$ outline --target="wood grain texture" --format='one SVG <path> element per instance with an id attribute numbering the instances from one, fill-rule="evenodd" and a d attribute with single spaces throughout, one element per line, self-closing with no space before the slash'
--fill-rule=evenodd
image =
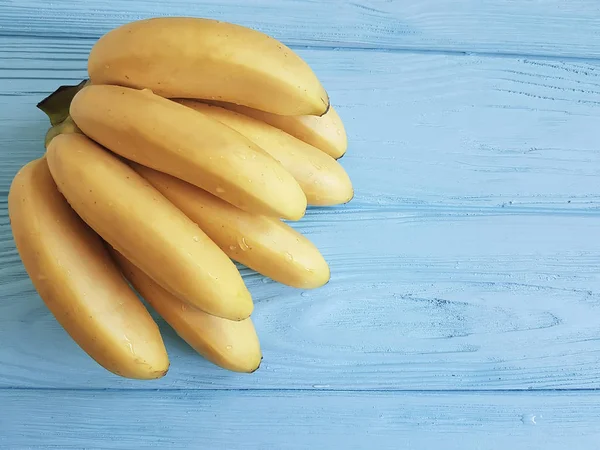
<path id="1" fill-rule="evenodd" d="M 392 50 L 414 50 L 450 52 L 472 52 L 498 54 L 543 55 L 588 59 L 600 57 L 600 37 L 597 32 L 600 22 L 600 5 L 594 0 L 490 0 L 483 2 L 476 0 L 422 0 L 418 1 L 362 0 L 356 1 L 334 0 L 321 1 L 309 0 L 255 0 L 250 2 L 243 0 L 177 0 L 166 2 L 159 0 L 105 1 L 101 6 L 75 0 L 62 0 L 59 5 L 40 0 L 6 2 L 0 6 L 0 34 L 9 36 L 78 37 L 96 38 L 113 27 L 137 19 L 158 16 L 198 16 L 230 21 L 255 28 L 270 34 L 291 45 L 304 46 L 369 48 Z"/>
<path id="2" fill-rule="evenodd" d="M 480 450 L 515 449 L 562 450 L 566 448 L 595 449 L 600 438 L 598 393 L 583 395 L 564 393 L 477 394 L 378 393 L 234 392 L 203 391 L 157 392 L 148 391 L 100 392 L 45 391 L 42 396 L 36 391 L 0 391 L 0 445 L 6 449 L 147 449 L 151 448 L 186 449 L 344 449 L 420 450 L 427 449 L 462 450 L 469 448 Z M 36 419 L 24 421 L 24 417 Z"/>
<path id="3" fill-rule="evenodd" d="M 0 387 L 123 388 L 275 389 L 504 390 L 516 389 L 599 388 L 600 245 L 598 220 L 600 155 L 591 134 L 600 113 L 599 64 L 530 59 L 306 49 L 301 52 L 322 77 L 349 130 L 350 150 L 341 161 L 352 177 L 357 192 L 353 203 L 338 208 L 311 208 L 305 220 L 292 224 L 316 243 L 332 266 L 332 281 L 317 291 L 290 290 L 243 270 L 256 304 L 255 320 L 265 356 L 261 369 L 251 376 L 233 375 L 211 366 L 195 355 L 161 322 L 173 363 L 168 378 L 149 384 L 119 379 L 101 370 L 69 340 L 35 294 L 14 249 L 4 203 L 0 203 L 0 282 L 4 300 L 0 305 L 0 342 L 10 343 L 0 347 Z M 21 164 L 43 152 L 42 139 L 48 122 L 33 105 L 61 83 L 77 83 L 84 75 L 88 40 L 3 39 L 0 52 L 6 66 L 0 72 L 6 84 L 0 85 L 0 138 L 3 146 L 0 189 L 6 193 L 11 178 Z"/>
<path id="4" fill-rule="evenodd" d="M 212 388 L 401 389 L 497 389 L 598 388 L 598 325 L 600 279 L 597 269 L 597 244 L 590 249 L 589 236 L 598 231 L 597 225 L 581 218 L 558 218 L 551 221 L 542 216 L 468 217 L 449 216 L 430 218 L 408 213 L 374 220 L 349 219 L 348 224 L 334 222 L 336 233 L 327 232 L 328 225 L 312 229 L 311 235 L 330 261 L 334 275 L 329 285 L 317 291 L 300 291 L 284 288 L 245 271 L 245 278 L 257 304 L 254 319 L 263 347 L 264 360 L 260 370 L 251 376 L 229 374 L 202 361 L 161 322 L 172 365 L 167 377 L 157 382 L 143 383 L 120 379 L 102 371 L 63 332 L 32 290 L 15 257 L 2 272 L 5 301 L 0 308 L 0 341 L 10 343 L 0 348 L 0 386 L 56 387 L 191 388 Z M 363 231 L 360 242 L 348 244 L 358 223 Z M 380 243 L 368 235 L 380 237 Z"/>
<path id="5" fill-rule="evenodd" d="M 350 208 L 371 206 L 379 211 L 381 206 L 393 205 L 397 208 L 434 207 L 506 207 L 515 212 L 555 212 L 593 213 L 598 205 L 600 186 L 593 180 L 600 172 L 600 153 L 592 134 L 600 112 L 600 63 L 557 62 L 532 59 L 445 55 L 399 54 L 362 51 L 300 50 L 300 54 L 314 67 L 328 89 L 348 129 L 350 145 L 348 156 L 342 160 L 357 186 L 357 200 Z M 87 40 L 13 39 L 0 40 L 0 57 L 4 66 L 0 68 L 0 119 L 6 129 L 0 137 L 12 146 L 19 146 L 19 152 L 7 152 L 0 173 L 9 175 L 15 172 L 23 160 L 43 151 L 40 142 L 48 122 L 43 113 L 35 109 L 35 104 L 59 85 L 76 83 L 86 76 L 85 61 L 91 44 Z"/>
<path id="6" fill-rule="evenodd" d="M 593 0 L 387 1 L 237 0 L 93 2 L 0 1 L 0 449 L 224 448 L 229 449 L 379 448 L 384 449 L 593 449 L 599 440 L 600 321 L 600 153 L 595 135 L 600 114 L 600 6 Z M 357 195 L 351 204 L 334 208 L 311 208 L 303 221 L 292 224 L 319 246 L 332 268 L 331 283 L 313 292 L 286 288 L 241 268 L 256 303 L 254 319 L 264 352 L 264 363 L 254 375 L 234 374 L 212 366 L 190 350 L 158 316 L 171 359 L 171 371 L 162 381 L 142 382 L 120 379 L 97 366 L 67 337 L 35 293 L 14 248 L 5 201 L 12 177 L 24 163 L 43 154 L 43 138 L 49 122 L 35 104 L 61 84 L 75 84 L 86 76 L 86 57 L 94 39 L 115 26 L 139 18 L 161 15 L 194 15 L 222 19 L 260 29 L 295 47 L 322 80 L 347 127 L 351 147 L 341 162 L 353 179 Z"/>

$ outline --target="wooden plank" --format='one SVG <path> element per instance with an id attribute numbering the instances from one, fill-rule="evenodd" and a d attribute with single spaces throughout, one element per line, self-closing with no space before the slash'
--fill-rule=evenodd
<path id="1" fill-rule="evenodd" d="M 434 207 L 504 207 L 514 211 L 537 212 L 541 211 L 595 213 L 600 199 L 600 185 L 595 181 L 600 172 L 600 154 L 592 134 L 600 115 L 600 64 L 555 62 L 538 60 L 446 55 L 424 55 L 344 51 L 302 50 L 301 55 L 309 61 L 323 80 L 348 129 L 350 149 L 343 162 L 357 186 L 356 206 L 374 208 L 389 204 L 397 208 Z M 0 86 L 0 142 L 6 149 L 0 169 L 0 186 L 8 186 L 8 179 L 24 161 L 43 152 L 42 143 L 48 120 L 34 105 L 59 85 L 76 83 L 86 76 L 85 60 L 89 45 L 85 40 L 49 40 L 12 38 L 0 41 L 0 78 L 3 82 Z"/>
<path id="2" fill-rule="evenodd" d="M 162 324 L 172 361 L 169 377 L 154 383 L 131 382 L 111 376 L 91 362 L 62 331 L 35 294 L 14 250 L 4 201 L 0 201 L 0 360 L 0 387 L 139 387 L 359 389 L 508 389 L 599 388 L 600 371 L 598 318 L 600 272 L 596 269 L 600 252 L 598 212 L 600 189 L 597 180 L 600 157 L 594 136 L 599 113 L 598 64 L 472 56 L 313 50 L 301 50 L 322 77 L 347 126 L 351 144 L 343 162 L 356 186 L 356 200 L 344 207 L 311 209 L 306 219 L 294 225 L 318 245 L 332 266 L 333 280 L 323 289 L 307 292 L 285 288 L 243 271 L 256 302 L 255 319 L 265 354 L 264 366 L 252 376 L 234 375 L 208 365 L 184 345 Z M 47 121 L 34 104 L 59 84 L 76 82 L 85 75 L 85 56 L 89 41 L 13 38 L 0 40 L 0 146 L 0 191 L 7 193 L 12 176 L 24 162 L 42 154 Z"/>
<path id="3" fill-rule="evenodd" d="M 476 394 L 376 393 L 292 392 L 170 391 L 89 392 L 83 391 L 10 391 L 0 391 L 0 443 L 3 448 L 49 449 L 137 449 L 158 448 L 181 449 L 288 449 L 333 448 L 356 449 L 405 449 L 486 450 L 511 448 L 516 450 L 573 448 L 584 450 L 596 448 L 600 435 L 597 419 L 599 412 L 599 393 L 548 393 Z"/>
<path id="4" fill-rule="evenodd" d="M 172 362 L 168 376 L 158 382 L 146 383 L 119 379 L 105 372 L 83 354 L 56 323 L 34 292 L 6 238 L 1 273 L 3 298 L 0 313 L 0 386 L 125 388 L 168 387 L 243 389 L 257 388 L 406 389 L 489 389 L 600 388 L 599 329 L 600 275 L 597 269 L 600 244 L 592 239 L 600 230 L 597 219 L 579 217 L 494 215 L 469 216 L 457 215 L 424 216 L 417 213 L 378 214 L 374 216 L 342 215 L 343 220 L 331 213 L 315 216 L 322 221 L 313 222 L 308 233 L 332 265 L 333 277 L 327 286 L 313 292 L 282 287 L 245 271 L 246 280 L 257 304 L 254 319 L 262 342 L 264 360 L 260 370 L 252 375 L 233 375 L 211 366 L 198 357 L 161 323 Z"/>
<path id="5" fill-rule="evenodd" d="M 37 0 L 4 3 L 0 9 L 0 33 L 6 36 L 83 37 L 96 38 L 110 29 L 123 23 L 142 18 L 168 15 L 208 17 L 246 25 L 268 33 L 291 45 L 303 45 L 333 47 L 382 48 L 390 50 L 417 50 L 506 54 L 547 55 L 586 59 L 600 56 L 600 37 L 596 31 L 600 25 L 600 9 L 596 0 L 573 0 L 517 1 L 495 0 L 483 2 L 476 0 L 423 0 L 401 1 L 378 0 L 340 1 L 284 0 L 275 2 L 271 0 L 257 0 L 250 2 L 242 0 L 203 0 L 199 1 L 177 0 L 166 2 L 158 0 L 139 0 L 124 2 L 110 0 L 103 2 L 101 7 L 75 0 L 63 0 L 60 4 Z"/>

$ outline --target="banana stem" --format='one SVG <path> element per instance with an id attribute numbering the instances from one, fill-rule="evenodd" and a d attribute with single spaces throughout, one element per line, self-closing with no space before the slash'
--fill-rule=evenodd
<path id="1" fill-rule="evenodd" d="M 45 147 L 47 148 L 51 140 L 59 134 L 78 133 L 83 134 L 69 115 L 69 110 L 72 99 L 81 89 L 91 83 L 87 78 L 76 85 L 65 85 L 61 86 L 52 93 L 37 104 L 37 108 L 43 111 L 49 118 L 51 125 L 45 136 Z"/>
<path id="2" fill-rule="evenodd" d="M 69 114 L 69 110 L 70 104 L 74 96 L 84 87 L 90 83 L 90 82 L 87 78 L 76 85 L 64 85 L 59 87 L 52 93 L 37 104 L 36 107 L 44 112 L 49 118 L 52 126 L 57 125 L 64 121 Z"/>
<path id="3" fill-rule="evenodd" d="M 52 139 L 60 134 L 78 133 L 83 134 L 83 132 L 77 126 L 74 122 L 70 115 L 65 120 L 49 128 L 45 136 L 45 148 L 48 148 L 49 143 Z"/>

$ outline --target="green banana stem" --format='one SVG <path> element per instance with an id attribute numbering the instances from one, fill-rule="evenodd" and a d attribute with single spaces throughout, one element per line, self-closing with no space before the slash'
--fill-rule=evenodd
<path id="1" fill-rule="evenodd" d="M 78 133 L 83 134 L 83 132 L 79 129 L 70 116 L 67 116 L 67 118 L 61 122 L 56 125 L 50 127 L 47 132 L 45 136 L 45 148 L 47 148 L 49 144 L 52 139 L 60 134 Z"/>
<path id="2" fill-rule="evenodd" d="M 45 113 L 49 118 L 52 126 L 56 125 L 64 121 L 69 114 L 69 110 L 70 104 L 74 96 L 84 87 L 90 83 L 89 80 L 85 79 L 76 85 L 65 85 L 61 86 L 52 93 L 37 104 L 36 106 Z"/>
<path id="3" fill-rule="evenodd" d="M 37 104 L 36 106 L 48 116 L 51 126 L 45 136 L 45 145 L 46 149 L 52 139 L 60 134 L 75 133 L 79 133 L 83 134 L 69 115 L 69 110 L 72 99 L 82 88 L 91 83 L 86 79 L 75 85 L 65 85 L 61 86 L 52 93 Z"/>

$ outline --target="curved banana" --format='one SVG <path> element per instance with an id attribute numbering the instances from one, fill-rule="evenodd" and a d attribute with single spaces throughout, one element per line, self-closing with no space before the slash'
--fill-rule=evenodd
<path id="1" fill-rule="evenodd" d="M 216 120 L 151 92 L 116 86 L 98 86 L 90 85 L 79 91 L 74 97 L 70 106 L 71 116 L 78 127 L 88 136 L 110 150 L 130 160 L 175 176 L 206 190 L 240 208 L 250 212 L 278 217 L 290 220 L 299 220 L 305 213 L 307 201 L 303 191 L 291 174 L 277 161 L 244 136 Z"/>
<path id="2" fill-rule="evenodd" d="M 217 101 L 208 101 L 209 103 L 235 111 L 262 121 L 282 130 L 291 135 L 319 149 L 336 159 L 339 159 L 346 153 L 348 144 L 347 135 L 343 122 L 334 107 L 332 105 L 328 112 L 322 116 L 307 115 L 287 116 L 279 115 L 237 104 Z"/>
<path id="3" fill-rule="evenodd" d="M 112 250 L 111 254 L 124 275 L 138 292 L 175 331 L 186 342 L 197 352 L 209 361 L 225 369 L 237 372 L 253 372 L 259 368 L 262 357 L 259 339 L 251 318 L 240 321 L 233 321 L 213 316 L 182 302 L 162 288 L 142 271 L 118 252 Z"/>
<path id="4" fill-rule="evenodd" d="M 201 18 L 162 17 L 136 21 L 115 28 L 100 38 L 93 47 L 88 58 L 88 70 L 92 84 L 111 84 L 137 88 L 149 88 L 163 97 L 200 98 L 228 101 L 283 115 L 323 115 L 329 109 L 329 99 L 327 93 L 308 64 L 292 50 L 277 40 L 263 33 L 236 24 Z"/>
<path id="5" fill-rule="evenodd" d="M 82 134 L 61 134 L 52 139 L 47 150 L 48 165 L 60 191 L 80 217 L 106 241 L 167 290 L 182 300 L 211 314 L 234 320 L 240 320 L 249 317 L 253 309 L 252 299 L 235 265 L 205 233 L 182 212 L 124 162 Z"/>
<path id="6" fill-rule="evenodd" d="M 102 367 L 120 376 L 137 379 L 156 379 L 164 376 L 169 368 L 169 361 L 159 329 L 146 309 L 124 279 L 107 252 L 101 240 L 74 212 L 60 193 L 49 171 L 45 157 L 26 164 L 14 177 L 8 197 L 8 208 L 15 243 L 26 270 L 37 292 L 56 319 L 79 346 Z"/>
<path id="7" fill-rule="evenodd" d="M 247 213 L 190 184 L 164 173 L 132 163 L 132 168 L 147 180 L 199 226 L 230 258 L 276 281 L 290 286 L 307 289 L 319 287 L 327 283 L 330 277 L 330 268 L 317 248 L 304 236 L 283 222 L 274 218 Z"/>
<path id="8" fill-rule="evenodd" d="M 331 156 L 277 128 L 259 120 L 218 106 L 206 104 L 196 100 L 178 99 L 178 103 L 189 107 L 232 128 L 247 137 L 281 163 L 286 170 L 292 174 L 302 189 L 306 197 L 308 205 L 327 206 L 337 205 L 346 203 L 352 199 L 354 195 L 352 183 L 344 168 Z"/>

